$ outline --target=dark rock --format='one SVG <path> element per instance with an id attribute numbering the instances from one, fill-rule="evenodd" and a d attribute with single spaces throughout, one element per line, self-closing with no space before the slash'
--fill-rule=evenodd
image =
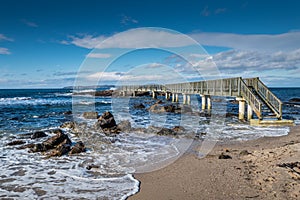
<path id="1" fill-rule="evenodd" d="M 91 170 L 93 168 L 100 168 L 100 166 L 92 164 L 90 166 L 89 164 L 86 168 L 87 170 Z"/>
<path id="2" fill-rule="evenodd" d="M 15 140 L 6 144 L 7 146 L 11 146 L 18 145 L 25 144 L 25 142 L 21 140 Z"/>
<path id="3" fill-rule="evenodd" d="M 292 98 L 288 100 L 290 101 L 288 102 L 293 103 L 300 103 L 300 98 Z"/>
<path id="4" fill-rule="evenodd" d="M 14 117 L 9 120 L 12 120 L 17 121 L 21 118 L 17 117 Z"/>
<path id="5" fill-rule="evenodd" d="M 70 122 L 66 122 L 61 125 L 60 128 L 65 128 L 75 130 L 77 127 L 75 122 L 68 121 Z"/>
<path id="6" fill-rule="evenodd" d="M 113 128 L 117 126 L 113 115 L 109 112 L 107 111 L 105 112 L 99 117 L 97 123 L 96 121 L 96 125 L 101 127 L 102 129 L 109 128 L 107 129 Z"/>
<path id="7" fill-rule="evenodd" d="M 71 142 L 67 137 L 63 142 L 58 145 L 54 150 L 50 151 L 51 152 L 47 155 L 50 157 L 55 156 L 61 156 L 68 153 L 71 149 Z"/>
<path id="8" fill-rule="evenodd" d="M 61 131 L 63 130 L 58 129 L 55 131 L 56 135 L 48 139 L 41 144 L 45 147 L 41 149 L 43 149 L 47 150 L 55 148 L 60 144 L 64 142 L 69 143 L 67 144 L 71 145 L 71 141 L 68 136 L 68 135 L 65 134 Z"/>
<path id="9" fill-rule="evenodd" d="M 47 137 L 47 134 L 45 132 L 41 131 L 36 131 L 38 132 L 34 132 L 31 137 L 31 139 L 35 139 L 43 137 Z"/>
<path id="10" fill-rule="evenodd" d="M 112 96 L 112 95 L 114 91 L 115 90 L 106 90 L 102 91 L 97 91 L 95 92 L 95 96 Z"/>
<path id="11" fill-rule="evenodd" d="M 72 111 L 67 111 L 62 114 L 66 115 L 72 115 Z"/>
<path id="12" fill-rule="evenodd" d="M 221 159 L 231 159 L 233 158 L 229 155 L 228 155 L 221 153 L 221 156 L 220 154 L 218 158 Z"/>
<path id="13" fill-rule="evenodd" d="M 172 130 L 177 133 L 183 133 L 185 130 L 185 128 L 181 126 L 175 126 Z"/>
<path id="14" fill-rule="evenodd" d="M 98 112 L 84 112 L 83 115 L 84 118 L 87 119 L 97 119 L 98 117 Z"/>
<path id="15" fill-rule="evenodd" d="M 161 100 L 159 100 L 154 103 L 156 104 L 162 104 L 164 102 Z"/>
<path id="16" fill-rule="evenodd" d="M 250 153 L 246 150 L 242 150 L 240 153 L 240 155 L 247 155 L 252 154 Z"/>
<path id="17" fill-rule="evenodd" d="M 144 109 L 146 107 L 141 103 L 139 104 L 134 105 L 134 108 L 137 109 Z"/>
<path id="18" fill-rule="evenodd" d="M 146 91 L 137 91 L 135 94 L 135 96 L 149 96 L 150 94 L 150 92 Z"/>
<path id="19" fill-rule="evenodd" d="M 130 131 L 132 127 L 131 128 L 131 124 L 129 120 L 124 120 L 126 121 L 121 121 L 117 126 L 118 129 L 122 132 L 126 132 Z"/>
<path id="20" fill-rule="evenodd" d="M 22 146 L 21 146 L 18 148 L 16 149 L 21 149 L 32 148 L 30 149 L 34 148 L 35 144 L 27 144 Z"/>
<path id="21" fill-rule="evenodd" d="M 233 104 L 239 104 L 239 101 L 235 100 L 230 100 L 229 102 Z"/>
<path id="22" fill-rule="evenodd" d="M 177 135 L 178 134 L 171 129 L 165 128 L 160 128 L 162 129 L 157 132 L 158 135 L 173 136 Z"/>
<path id="23" fill-rule="evenodd" d="M 85 146 L 82 141 L 77 142 L 73 147 L 72 146 L 70 153 L 69 151 L 69 155 L 74 154 L 76 154 L 81 153 L 86 151 Z"/>
<path id="24" fill-rule="evenodd" d="M 39 143 L 37 144 L 32 144 L 34 145 L 30 147 L 30 151 L 33 152 L 44 152 L 48 150 L 43 143 Z"/>
<path id="25" fill-rule="evenodd" d="M 165 113 L 166 112 L 175 112 L 176 107 L 173 105 L 168 105 L 164 106 Z"/>

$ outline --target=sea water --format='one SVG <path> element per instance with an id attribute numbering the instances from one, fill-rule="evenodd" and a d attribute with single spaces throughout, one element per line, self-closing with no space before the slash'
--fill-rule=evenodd
<path id="1" fill-rule="evenodd" d="M 171 128 L 175 126 L 182 126 L 192 134 L 200 134 L 200 140 L 205 140 L 208 136 L 215 140 L 249 140 L 265 136 L 276 136 L 287 135 L 289 127 L 252 127 L 245 123 L 240 122 L 237 118 L 238 106 L 230 103 L 231 97 L 214 100 L 210 117 L 203 115 L 165 113 L 155 114 L 147 110 L 153 103 L 152 99 L 148 97 L 125 98 L 95 97 L 88 95 L 83 95 L 72 99 L 72 90 L 66 89 L 30 89 L 26 90 L 0 90 L 0 161 L 1 165 L 0 178 L 0 198 L 27 199 L 59 199 L 63 198 L 78 199 L 124 199 L 138 191 L 139 183 L 132 175 L 133 173 L 151 171 L 164 167 L 175 160 L 187 150 L 193 138 L 159 136 L 154 133 L 143 133 L 139 132 L 121 133 L 113 138 L 113 143 L 98 142 L 96 136 L 102 133 L 90 132 L 89 138 L 82 135 L 73 135 L 70 130 L 64 129 L 74 142 L 81 140 L 87 145 L 87 152 L 78 155 L 47 158 L 39 153 L 28 153 L 28 150 L 19 150 L 14 146 L 6 146 L 7 143 L 21 137 L 25 134 L 41 130 L 51 136 L 51 130 L 57 128 L 66 121 L 79 120 L 84 121 L 91 127 L 97 120 L 85 120 L 80 116 L 80 112 L 95 110 L 100 113 L 111 110 L 117 121 L 129 120 L 134 128 L 148 128 L 152 126 Z M 300 88 L 283 89 L 277 88 L 272 90 L 284 103 L 294 97 L 300 97 Z M 295 103 L 283 106 L 284 118 L 294 119 L 296 124 L 299 124 L 300 114 L 299 104 Z M 192 101 L 193 110 L 201 112 L 200 108 L 199 97 L 193 96 Z M 23 140 L 28 143 L 41 142 L 43 138 L 34 141 L 29 138 Z M 134 106 L 141 103 L 145 105 L 146 109 L 135 109 Z M 89 170 L 85 167 L 93 163 L 97 168 Z M 226 117 L 226 113 L 232 113 L 232 117 Z M 66 111 L 74 111 L 71 115 Z"/>

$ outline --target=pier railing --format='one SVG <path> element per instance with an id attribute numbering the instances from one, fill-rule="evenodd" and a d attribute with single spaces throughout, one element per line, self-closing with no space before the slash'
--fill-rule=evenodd
<path id="1" fill-rule="evenodd" d="M 257 77 L 258 78 L 254 78 L 244 79 L 248 87 L 253 87 L 258 94 L 264 101 L 271 110 L 275 113 L 277 118 L 281 119 L 282 117 L 282 104 L 283 104 L 280 99 L 276 97 L 262 81 Z"/>
<path id="2" fill-rule="evenodd" d="M 259 119 L 263 118 L 262 117 L 261 115 L 262 113 L 262 103 L 250 89 L 243 79 L 241 78 L 240 77 L 241 89 L 241 96 L 249 103 L 253 110 L 256 114 Z"/>
<path id="3" fill-rule="evenodd" d="M 243 97 L 248 103 L 256 114 L 261 120 L 262 116 L 262 109 L 263 105 L 268 107 L 275 113 L 277 118 L 280 119 L 282 118 L 282 102 L 257 78 L 248 78 L 244 79 L 240 77 L 230 78 L 223 79 L 202 81 L 171 84 L 160 85 L 156 84 L 142 85 L 124 85 L 119 87 L 120 90 L 133 92 L 138 91 L 158 91 L 174 93 L 189 94 L 196 94 L 218 96 L 230 96 Z"/>

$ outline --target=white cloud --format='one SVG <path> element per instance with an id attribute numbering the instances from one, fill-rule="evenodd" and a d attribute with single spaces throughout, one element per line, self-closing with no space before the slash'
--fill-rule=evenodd
<path id="1" fill-rule="evenodd" d="M 291 32 L 280 34 L 243 34 L 221 33 L 201 33 L 194 33 L 189 35 L 203 45 L 227 47 L 237 49 L 245 50 L 268 51 L 289 51 L 294 50 L 300 48 L 300 32 Z"/>
<path id="2" fill-rule="evenodd" d="M 11 38 L 9 38 L 3 34 L 0 34 L 0 41 L 11 41 L 9 42 L 15 41 Z"/>
<path id="3" fill-rule="evenodd" d="M 154 29 L 148 28 L 150 29 L 135 29 L 120 33 L 108 38 L 104 36 L 99 36 L 95 37 L 91 35 L 75 36 L 69 36 L 70 41 L 62 41 L 61 44 L 73 44 L 77 46 L 91 49 L 94 48 L 104 49 L 105 48 L 148 48 L 171 47 L 178 47 L 187 46 L 195 43 L 190 39 L 189 39 L 184 35 L 173 32 L 167 31 L 163 29 Z"/>
<path id="4" fill-rule="evenodd" d="M 85 57 L 92 58 L 108 58 L 112 56 L 111 54 L 97 53 L 90 53 Z"/>
<path id="5" fill-rule="evenodd" d="M 104 36 L 99 36 L 95 37 L 91 35 L 81 35 L 79 36 L 68 36 L 69 40 L 65 40 L 61 41 L 61 44 L 69 45 L 72 44 L 76 46 L 77 46 L 89 49 L 95 48 L 95 47 L 106 39 L 106 37 Z"/>
<path id="6" fill-rule="evenodd" d="M 26 19 L 22 19 L 21 22 L 30 27 L 38 28 L 37 27 L 39 26 L 37 24 L 33 22 Z"/>
<path id="7" fill-rule="evenodd" d="M 8 55 L 12 53 L 6 48 L 0 47 L 0 54 L 4 55 Z"/>
<path id="8" fill-rule="evenodd" d="M 69 36 L 69 39 L 61 42 L 63 44 L 72 44 L 76 46 L 92 49 L 96 47 L 99 48 L 148 48 L 171 47 L 182 47 L 194 44 L 191 40 L 187 39 L 184 35 L 179 34 L 175 32 L 166 31 L 165 29 L 153 29 L 135 29 L 120 33 L 111 37 L 101 36 L 85 35 Z M 207 32 L 190 34 L 188 35 L 194 39 L 202 45 L 227 47 L 242 50 L 252 50 L 264 52 L 265 51 L 273 52 L 282 51 L 292 51 L 300 48 L 300 31 L 295 31 L 279 34 L 244 34 L 222 33 L 211 33 Z"/>

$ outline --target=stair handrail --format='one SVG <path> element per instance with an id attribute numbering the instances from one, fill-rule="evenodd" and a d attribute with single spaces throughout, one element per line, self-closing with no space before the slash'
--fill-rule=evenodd
<path id="1" fill-rule="evenodd" d="M 257 84 L 256 86 L 258 94 L 260 95 L 272 111 L 276 114 L 278 119 L 281 119 L 282 117 L 282 107 L 283 103 L 282 102 L 275 94 L 271 92 L 267 86 L 266 86 L 258 77 L 256 82 Z"/>
<path id="2" fill-rule="evenodd" d="M 259 119 L 263 118 L 262 117 L 262 103 L 249 88 L 248 86 L 242 78 L 240 76 L 240 88 L 241 96 L 249 103 L 253 110 L 256 114 Z"/>

